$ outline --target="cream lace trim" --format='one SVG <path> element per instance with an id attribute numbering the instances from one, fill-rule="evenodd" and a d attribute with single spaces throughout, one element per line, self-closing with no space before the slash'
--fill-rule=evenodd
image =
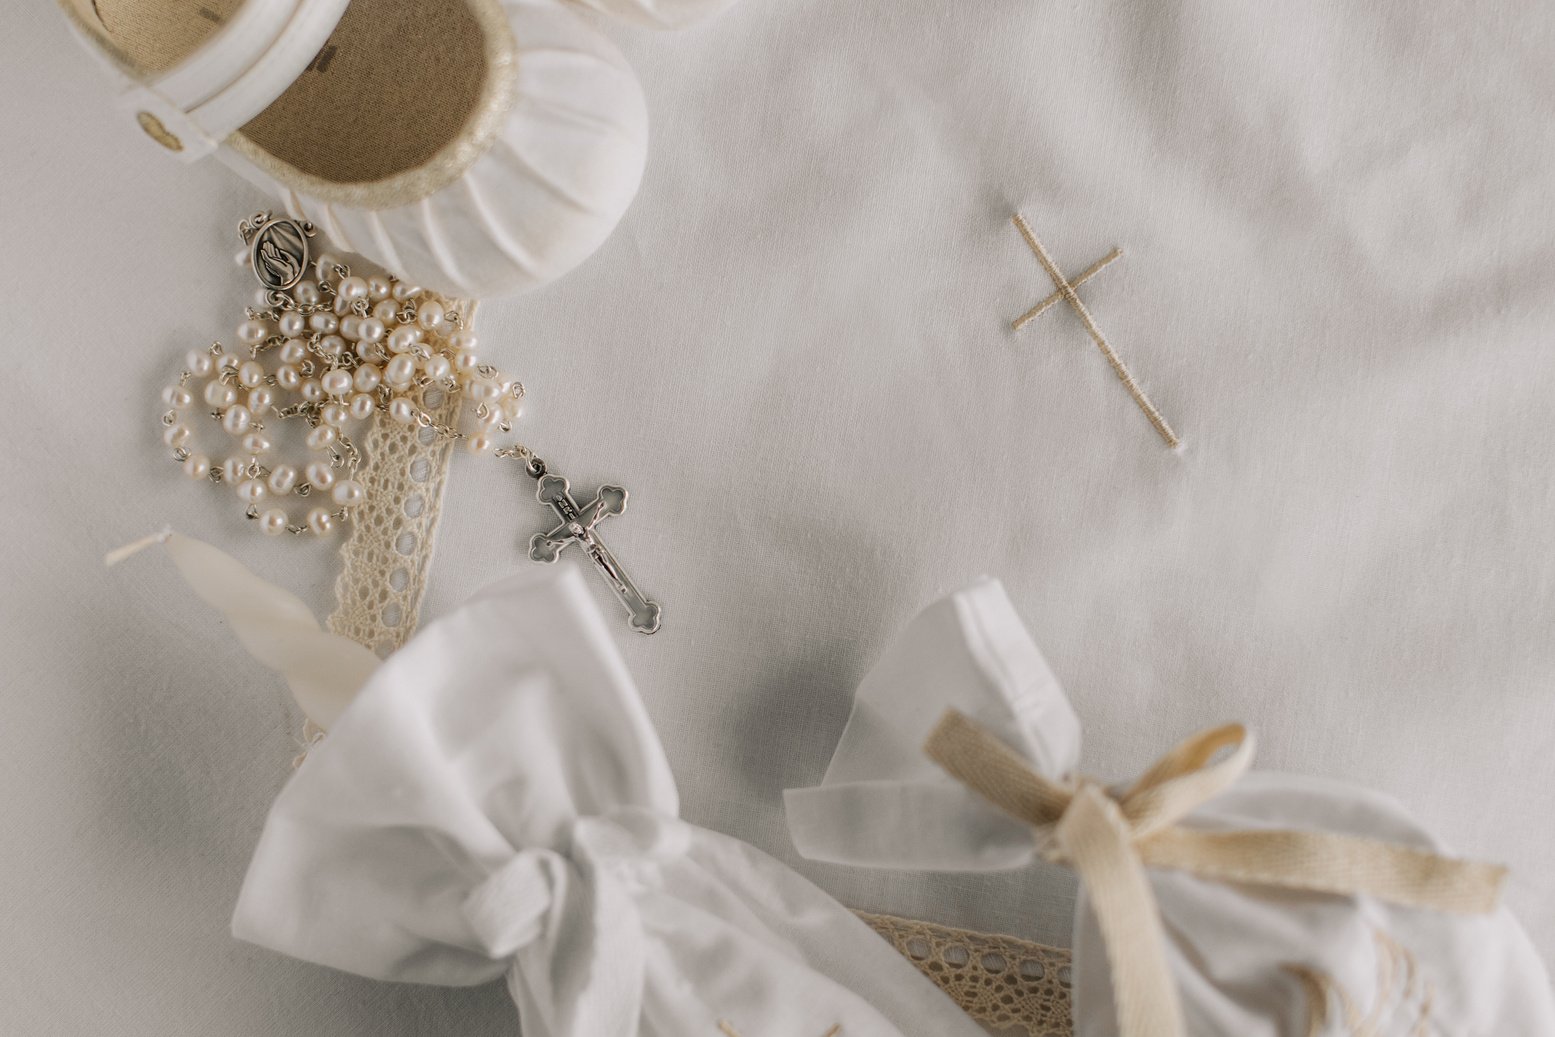
<path id="1" fill-rule="evenodd" d="M 453 443 L 428 429 L 382 418 L 373 422 L 363 446 L 367 461 L 356 477 L 367 489 L 367 501 L 353 512 L 353 531 L 341 548 L 342 567 L 336 583 L 337 606 L 326 622 L 332 633 L 352 639 L 381 654 L 399 648 L 415 630 L 432 556 Z M 452 424 L 457 415 L 461 397 L 439 392 L 439 400 L 422 399 L 422 408 L 438 423 Z"/>
<path id="2" fill-rule="evenodd" d="M 434 544 L 454 441 L 423 427 L 382 419 L 374 421 L 363 445 L 366 460 L 356 477 L 367 488 L 367 500 L 353 515 L 354 531 L 342 546 L 342 569 L 336 583 L 337 608 L 327 621 L 329 630 L 384 654 L 401 646 L 416 629 Z M 977 1021 L 995 1029 L 1022 1030 L 1030 1037 L 1070 1037 L 1070 954 L 1066 951 L 1003 936 L 944 927 L 921 921 L 858 912 L 864 920 Z M 419 401 L 434 424 L 455 426 L 461 401 L 457 395 L 430 393 Z M 314 728 L 304 730 L 302 758 L 323 733 Z M 473 303 L 454 303 L 467 323 L 473 316 Z"/>
<path id="3" fill-rule="evenodd" d="M 1069 1037 L 1072 1033 L 1070 1009 L 1071 952 L 1004 936 L 940 926 L 916 920 L 857 912 L 859 916 L 958 1004 L 974 1020 L 996 1030 L 1024 1031 L 1029 1037 Z"/>
<path id="4" fill-rule="evenodd" d="M 335 584 L 337 607 L 327 620 L 328 630 L 383 654 L 397 649 L 416 631 L 455 441 L 419 424 L 405 425 L 380 416 L 373 421 L 362 446 L 366 460 L 356 477 L 366 488 L 368 500 L 353 513 L 353 531 L 341 547 L 342 568 Z M 445 427 L 456 426 L 463 397 L 436 389 L 424 390 L 417 402 L 434 424 Z M 443 300 L 468 326 L 474 317 L 475 303 L 463 300 Z"/>

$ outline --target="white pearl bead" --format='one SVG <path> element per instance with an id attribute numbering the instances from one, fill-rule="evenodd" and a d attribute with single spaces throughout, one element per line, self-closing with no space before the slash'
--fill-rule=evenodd
<path id="1" fill-rule="evenodd" d="M 326 335 L 321 338 L 319 344 L 319 350 L 329 357 L 338 356 L 345 352 L 347 344 L 344 338 L 339 335 Z"/>
<path id="2" fill-rule="evenodd" d="M 210 375 L 214 369 L 214 362 L 210 354 L 203 350 L 191 350 L 185 357 L 185 367 L 193 375 L 197 377 L 205 377 Z"/>
<path id="3" fill-rule="evenodd" d="M 342 279 L 337 288 L 337 296 L 353 301 L 358 299 L 367 297 L 369 289 L 367 281 L 361 277 L 353 275 Z"/>
<path id="4" fill-rule="evenodd" d="M 375 275 L 368 278 L 369 297 L 373 300 L 382 300 L 388 297 L 392 289 L 392 284 L 389 279 L 381 275 Z"/>
<path id="5" fill-rule="evenodd" d="M 246 459 L 234 456 L 227 459 L 224 463 L 222 469 L 222 477 L 223 481 L 234 486 L 246 478 L 247 470 L 250 462 Z"/>
<path id="6" fill-rule="evenodd" d="M 275 376 L 278 386 L 287 391 L 297 391 L 302 381 L 300 373 L 297 369 L 289 364 L 284 364 L 277 369 Z"/>
<path id="7" fill-rule="evenodd" d="M 315 403 L 320 402 L 325 395 L 317 379 L 307 379 L 301 383 L 298 390 L 300 395 L 306 402 Z"/>
<path id="8" fill-rule="evenodd" d="M 361 338 L 359 327 L 361 319 L 354 314 L 350 314 L 341 317 L 339 324 L 339 335 L 346 339 L 354 341 Z"/>
<path id="9" fill-rule="evenodd" d="M 336 505 L 343 507 L 353 507 L 362 504 L 366 498 L 366 490 L 362 484 L 353 480 L 343 480 L 335 485 L 331 491 L 331 496 Z"/>
<path id="10" fill-rule="evenodd" d="M 192 479 L 208 479 L 211 466 L 211 461 L 209 457 L 198 453 L 193 453 L 185 461 L 183 467 L 184 474 Z"/>
<path id="11" fill-rule="evenodd" d="M 266 324 L 257 320 L 246 320 L 237 326 L 237 337 L 244 343 L 248 345 L 256 345 L 265 341 L 270 332 Z"/>
<path id="12" fill-rule="evenodd" d="M 362 420 L 371 416 L 375 410 L 375 402 L 369 394 L 359 393 L 352 397 L 348 406 L 349 416 L 357 420 Z"/>
<path id="13" fill-rule="evenodd" d="M 419 339 L 421 334 L 420 329 L 407 325 L 396 328 L 388 337 L 388 348 L 391 353 L 400 354 L 411 351 Z"/>
<path id="14" fill-rule="evenodd" d="M 473 350 L 477 343 L 477 338 L 471 331 L 461 330 L 450 336 L 449 343 L 456 351 L 468 351 Z"/>
<path id="15" fill-rule="evenodd" d="M 314 331 L 326 334 L 334 333 L 338 330 L 339 324 L 338 318 L 332 314 L 319 312 L 315 312 L 308 317 L 308 326 Z"/>
<path id="16" fill-rule="evenodd" d="M 226 410 L 222 420 L 223 428 L 231 435 L 235 437 L 241 436 L 248 431 L 252 422 L 252 416 L 249 410 L 243 405 L 233 405 Z"/>
<path id="17" fill-rule="evenodd" d="M 295 487 L 298 477 L 298 472 L 294 466 L 287 464 L 279 464 L 272 470 L 268 479 L 269 489 L 278 495 L 286 495 Z"/>
<path id="18" fill-rule="evenodd" d="M 416 408 L 407 400 L 401 397 L 396 397 L 389 402 L 388 409 L 388 414 L 391 419 L 404 424 L 413 423 L 417 417 Z"/>
<path id="19" fill-rule="evenodd" d="M 261 456 L 268 453 L 272 449 L 273 443 L 265 434 L 258 432 L 251 432 L 241 440 L 242 449 L 255 456 Z"/>
<path id="20" fill-rule="evenodd" d="M 288 338 L 295 338 L 303 335 L 306 329 L 306 320 L 300 312 L 294 311 L 285 311 L 280 316 L 277 323 L 279 333 Z"/>
<path id="21" fill-rule="evenodd" d="M 421 293 L 421 287 L 405 282 L 397 282 L 392 289 L 392 297 L 397 300 L 402 301 L 409 299 Z"/>
<path id="22" fill-rule="evenodd" d="M 304 475 L 308 483 L 314 488 L 320 490 L 327 490 L 335 480 L 334 470 L 327 462 L 311 462 L 305 467 Z"/>
<path id="23" fill-rule="evenodd" d="M 165 387 L 162 393 L 162 398 L 165 403 L 176 409 L 182 409 L 188 407 L 192 402 L 192 394 L 186 389 L 176 384 Z"/>
<path id="24" fill-rule="evenodd" d="M 382 382 L 382 370 L 377 365 L 365 364 L 356 368 L 353 379 L 353 383 L 356 389 L 362 392 L 373 392 Z"/>
<path id="25" fill-rule="evenodd" d="M 372 316 L 387 323 L 397 320 L 397 306 L 392 300 L 386 299 L 377 303 L 372 310 Z"/>
<path id="26" fill-rule="evenodd" d="M 376 342 L 384 338 L 386 331 L 384 322 L 376 317 L 362 318 L 358 325 L 359 336 L 363 341 Z"/>
<path id="27" fill-rule="evenodd" d="M 485 402 L 493 400 L 497 397 L 500 391 L 497 386 L 488 381 L 482 380 L 475 380 L 466 385 L 465 392 L 469 399 L 475 402 Z"/>
<path id="28" fill-rule="evenodd" d="M 241 363 L 238 369 L 238 382 L 245 388 L 252 389 L 261 385 L 264 380 L 265 371 L 262 365 L 256 361 L 251 360 Z"/>
<path id="29" fill-rule="evenodd" d="M 297 364 L 307 355 L 306 342 L 298 337 L 284 341 L 277 354 L 280 362 L 287 364 Z"/>
<path id="30" fill-rule="evenodd" d="M 424 361 L 423 369 L 427 377 L 434 381 L 444 381 L 452 375 L 452 364 L 446 357 L 439 354 L 435 354 Z"/>
<path id="31" fill-rule="evenodd" d="M 312 450 L 322 450 L 328 448 L 334 444 L 338 437 L 338 431 L 330 424 L 320 424 L 310 430 L 305 439 L 306 445 Z"/>
<path id="32" fill-rule="evenodd" d="M 320 292 L 317 284 L 310 280 L 303 280 L 293 290 L 293 296 L 299 304 L 311 306 L 317 304 L 320 299 Z"/>
<path id="33" fill-rule="evenodd" d="M 334 299 L 332 306 L 336 317 L 342 317 L 352 312 L 352 305 L 351 301 L 337 295 Z"/>
<path id="34" fill-rule="evenodd" d="M 315 263 L 315 274 L 319 281 L 328 281 L 336 276 L 335 268 L 342 265 L 339 259 L 332 254 L 326 252 L 320 254 Z"/>
<path id="35" fill-rule="evenodd" d="M 392 386 L 404 386 L 409 384 L 415 375 L 415 362 L 414 357 L 402 353 L 392 358 L 384 369 L 384 380 Z"/>
<path id="36" fill-rule="evenodd" d="M 214 380 L 206 384 L 203 394 L 204 401 L 212 407 L 223 408 L 230 406 L 236 401 L 237 395 L 234 389 L 222 382 Z"/>
<path id="37" fill-rule="evenodd" d="M 495 445 L 492 438 L 482 433 L 478 433 L 466 439 L 466 449 L 472 454 L 479 455 L 489 452 Z"/>
<path id="38" fill-rule="evenodd" d="M 176 448 L 184 444 L 191 436 L 191 431 L 187 426 L 180 424 L 174 424 L 166 428 L 163 434 L 163 440 L 166 445 Z"/>
<path id="39" fill-rule="evenodd" d="M 308 514 L 307 523 L 311 531 L 317 535 L 326 535 L 334 528 L 334 518 L 325 508 L 314 508 Z"/>
<path id="40" fill-rule="evenodd" d="M 523 416 L 526 401 L 522 398 L 514 398 L 510 397 L 501 402 L 502 410 L 509 422 L 515 422 Z"/>
<path id="41" fill-rule="evenodd" d="M 320 380 L 320 385 L 325 393 L 332 396 L 342 396 L 349 392 L 353 385 L 353 377 L 351 372 L 340 369 L 334 369 L 323 374 Z"/>
<path id="42" fill-rule="evenodd" d="M 320 409 L 320 419 L 324 424 L 335 427 L 343 426 L 349 418 L 349 412 L 344 405 L 337 403 L 330 403 Z"/>
<path id="43" fill-rule="evenodd" d="M 260 516 L 261 528 L 265 534 L 274 536 L 287 532 L 289 524 L 289 518 L 285 511 L 277 508 L 273 508 L 264 511 Z"/>
<path id="44" fill-rule="evenodd" d="M 246 247 L 234 253 L 233 259 L 235 264 L 240 267 L 248 267 L 251 259 L 249 249 Z"/>
<path id="45" fill-rule="evenodd" d="M 424 331 L 436 331 L 440 326 L 444 317 L 444 307 L 434 300 L 425 300 L 418 306 L 417 319 L 418 324 Z"/>
<path id="46" fill-rule="evenodd" d="M 255 309 L 264 310 L 269 309 L 272 304 L 270 297 L 270 290 L 264 287 L 260 287 L 255 290 L 252 297 L 253 301 L 253 305 Z"/>
<path id="47" fill-rule="evenodd" d="M 247 479 L 237 485 L 237 492 L 240 499 L 249 504 L 257 504 L 266 498 L 268 491 L 264 483 L 256 479 Z"/>
<path id="48" fill-rule="evenodd" d="M 262 415 L 268 411 L 274 402 L 274 392 L 267 386 L 261 385 L 248 392 L 247 405 L 251 413 L 255 415 Z"/>
<path id="49" fill-rule="evenodd" d="M 456 371 L 463 376 L 470 376 L 481 366 L 482 362 L 476 354 L 468 351 L 458 353 L 454 360 L 453 364 Z"/>

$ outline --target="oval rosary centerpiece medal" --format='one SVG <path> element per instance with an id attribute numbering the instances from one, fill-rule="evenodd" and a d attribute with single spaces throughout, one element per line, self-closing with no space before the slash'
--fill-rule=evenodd
<path id="1" fill-rule="evenodd" d="M 524 387 L 478 357 L 463 307 L 382 273 L 358 274 L 327 250 L 313 256 L 311 223 L 260 212 L 240 222 L 240 263 L 251 264 L 262 286 L 235 330 L 239 348 L 230 350 L 218 343 L 188 352 L 182 372 L 163 390 L 163 440 L 187 477 L 235 489 L 246 515 L 267 534 L 325 535 L 365 514 L 371 478 L 354 440 L 390 423 L 417 430 L 396 442 L 430 443 L 415 433 L 462 443 L 474 454 L 490 454 L 521 413 Z M 279 435 L 283 423 L 296 418 L 307 426 L 302 439 L 310 454 L 283 459 Z M 210 441 L 198 433 L 209 419 L 227 435 Z M 505 449 L 525 459 L 533 456 L 519 443 Z M 302 514 L 289 510 L 304 498 L 309 506 Z M 390 457 L 386 467 L 409 462 Z"/>
<path id="2" fill-rule="evenodd" d="M 250 259 L 253 271 L 260 282 L 267 289 L 284 291 L 296 286 L 302 279 L 309 266 L 308 234 L 303 224 L 287 217 L 266 222 L 255 232 L 250 243 Z"/>

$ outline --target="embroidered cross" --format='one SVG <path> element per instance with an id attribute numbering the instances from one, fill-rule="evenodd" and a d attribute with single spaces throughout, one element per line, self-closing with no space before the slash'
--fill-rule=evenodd
<path id="1" fill-rule="evenodd" d="M 1376 1034 L 1384 1023 L 1400 1021 L 1416 1024 L 1409 1033 L 1423 1036 L 1433 1029 L 1436 990 L 1432 982 L 1422 976 L 1418 960 L 1410 951 L 1380 929 L 1375 929 L 1377 979 L 1372 1008 L 1363 1015 L 1360 1009 L 1361 1002 L 1334 976 L 1303 964 L 1287 963 L 1281 967 L 1301 983 L 1308 1001 L 1308 1033 L 1328 1033 L 1331 1026 L 1341 1028 L 1344 1035 Z"/>
<path id="2" fill-rule="evenodd" d="M 1121 249 L 1116 248 L 1088 268 L 1072 281 L 1067 280 L 1039 240 L 1022 214 L 1016 213 L 1011 219 L 1052 281 L 1056 290 L 1013 322 L 1013 329 L 1017 331 L 1062 300 L 1069 304 L 1113 370 L 1156 431 L 1169 447 L 1177 447 L 1180 443 L 1179 438 L 1134 378 L 1128 367 L 1102 334 L 1090 312 L 1078 296 L 1076 289 L 1122 255 Z"/>

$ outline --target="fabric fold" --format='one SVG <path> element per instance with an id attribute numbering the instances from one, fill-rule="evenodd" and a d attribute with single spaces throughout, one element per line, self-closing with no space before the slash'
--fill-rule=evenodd
<path id="1" fill-rule="evenodd" d="M 821 785 L 786 792 L 790 830 L 799 853 L 814 859 L 881 868 L 981 871 L 1029 866 L 1039 857 L 1075 868 L 1082 887 L 1075 914 L 1073 1002 L 1077 1037 L 1193 1034 L 1197 1037 L 1284 1037 L 1292 1032 L 1328 1034 L 1329 999 L 1363 1007 L 1374 1033 L 1553 1033 L 1555 1010 L 1547 976 L 1521 927 L 1498 899 L 1502 868 L 1455 859 L 1392 800 L 1358 789 L 1296 776 L 1252 773 L 1253 736 L 1235 723 L 1200 733 L 1168 752 L 1133 783 L 1111 789 L 1078 775 L 1079 727 L 1072 710 L 999 585 L 986 581 L 927 607 L 861 683 L 852 715 Z M 1011 908 L 1009 931 L 1021 929 L 1019 904 Z"/>
<path id="2" fill-rule="evenodd" d="M 681 821 L 674 779 L 641 700 L 579 573 L 565 565 L 500 580 L 421 632 L 371 673 L 362 689 L 332 689 L 347 704 L 283 789 L 271 809 L 233 913 L 233 932 L 242 939 L 301 959 L 384 980 L 467 986 L 505 977 L 526 1037 L 678 1037 L 700 1033 L 846 1034 L 850 1037 L 978 1037 L 980 1031 L 942 993 L 847 909 L 778 861 L 738 841 Z M 208 545 L 182 539 L 173 548 L 281 603 L 285 596 Z"/>
<path id="3" fill-rule="evenodd" d="M 301 709 L 321 729 L 328 729 L 378 667 L 381 660 L 364 646 L 327 632 L 301 599 L 261 578 L 223 552 L 199 540 L 167 530 L 110 553 L 104 561 L 113 566 L 154 544 L 161 544 L 195 595 L 224 614 L 241 644 L 257 660 L 284 677 Z"/>

